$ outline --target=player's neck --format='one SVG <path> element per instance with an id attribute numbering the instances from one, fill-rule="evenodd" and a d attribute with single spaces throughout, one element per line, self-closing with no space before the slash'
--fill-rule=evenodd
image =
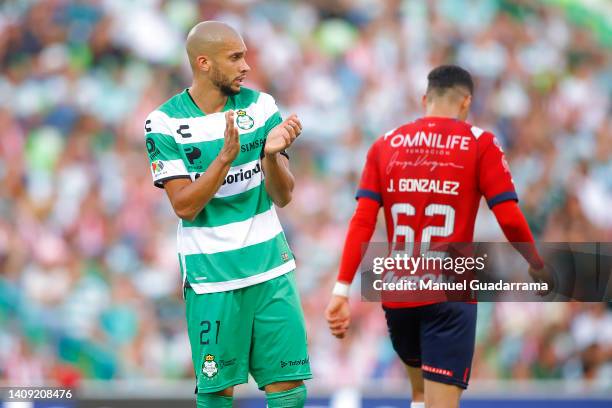
<path id="1" fill-rule="evenodd" d="M 459 119 L 459 115 L 456 113 L 449 112 L 445 111 L 428 111 L 425 113 L 425 117 L 436 118 L 438 118 Z"/>
<path id="2" fill-rule="evenodd" d="M 194 81 L 189 89 L 189 93 L 196 104 L 205 114 L 210 114 L 222 111 L 227 102 L 228 96 L 211 83 L 207 82 Z"/>
<path id="3" fill-rule="evenodd" d="M 460 119 L 460 110 L 457 106 L 453 106 L 448 104 L 436 103 L 427 104 L 425 116 L 428 117 L 438 117 L 454 119 Z"/>

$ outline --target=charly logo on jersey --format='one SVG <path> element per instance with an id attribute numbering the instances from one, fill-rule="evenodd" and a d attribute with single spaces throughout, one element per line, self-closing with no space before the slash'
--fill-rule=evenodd
<path id="1" fill-rule="evenodd" d="M 214 355 L 210 354 L 206 354 L 202 366 L 202 373 L 206 375 L 209 378 L 213 378 L 218 372 L 218 366 L 216 362 L 215 363 L 215 359 Z"/>
<path id="2" fill-rule="evenodd" d="M 254 122 L 253 118 L 246 113 L 246 111 L 241 109 L 236 112 L 237 116 L 236 119 L 236 123 L 238 127 L 244 130 L 248 130 L 252 128 L 254 126 Z"/>
<path id="3" fill-rule="evenodd" d="M 183 138 L 191 138 L 192 136 L 193 135 L 189 132 L 189 128 L 190 129 L 188 124 L 183 124 L 179 126 L 179 127 L 176 131 L 178 135 L 179 135 Z"/>

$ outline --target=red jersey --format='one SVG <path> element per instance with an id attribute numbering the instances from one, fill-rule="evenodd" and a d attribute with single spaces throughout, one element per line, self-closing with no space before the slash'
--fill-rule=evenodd
<path id="1" fill-rule="evenodd" d="M 369 150 L 356 198 L 365 197 L 376 199 L 384 208 L 388 242 L 410 241 L 417 242 L 472 242 L 475 221 L 481 196 L 485 197 L 489 206 L 508 200 L 518 200 L 507 162 L 500 146 L 493 134 L 462 121 L 450 118 L 425 117 L 392 130 L 377 140 Z"/>
<path id="2" fill-rule="evenodd" d="M 518 201 L 510 171 L 502 150 L 494 135 L 470 124 L 456 119 L 439 117 L 425 117 L 404 125 L 387 133 L 376 141 L 369 150 L 356 198 L 365 197 L 377 200 L 384 208 L 388 242 L 420 242 L 420 252 L 426 252 L 429 243 L 442 242 L 472 243 L 475 222 L 480 200 L 483 195 L 490 206 L 509 200 Z M 391 307 L 417 306 L 419 304 L 386 304 Z"/>

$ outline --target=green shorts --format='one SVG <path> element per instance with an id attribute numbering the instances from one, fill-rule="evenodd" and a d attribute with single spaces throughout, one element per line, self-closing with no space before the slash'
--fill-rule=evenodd
<path id="1" fill-rule="evenodd" d="M 303 314 L 293 271 L 265 282 L 236 290 L 198 295 L 190 288 L 185 288 L 186 317 L 198 392 L 209 393 L 216 392 L 237 384 L 247 383 L 249 371 L 260 389 L 271 383 L 312 378 L 307 349 L 307 339 Z"/>

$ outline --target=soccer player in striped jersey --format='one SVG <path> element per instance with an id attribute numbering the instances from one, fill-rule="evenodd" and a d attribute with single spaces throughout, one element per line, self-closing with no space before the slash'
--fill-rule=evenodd
<path id="1" fill-rule="evenodd" d="M 187 36 L 186 48 L 193 74 L 192 86 L 171 98 L 150 114 L 145 123 L 146 144 L 155 186 L 164 188 L 179 221 L 177 237 L 178 254 L 184 288 L 187 324 L 196 378 L 197 407 L 231 407 L 234 385 L 246 382 L 250 372 L 261 390 L 265 390 L 269 407 L 303 407 L 307 395 L 303 380 L 311 378 L 304 319 L 294 277 L 295 261 L 274 208 L 285 206 L 291 199 L 294 182 L 285 151 L 301 133 L 301 123 L 295 114 L 283 121 L 272 96 L 241 86 L 250 67 L 245 60 L 246 48 L 240 34 L 222 22 L 208 21 L 197 24 Z"/>
<path id="2" fill-rule="evenodd" d="M 350 323 L 350 310 L 348 304 L 348 288 L 361 261 L 361 245 L 371 239 L 380 205 L 384 209 L 388 242 L 418 242 L 422 252 L 431 243 L 468 243 L 473 241 L 474 224 L 480 200 L 484 196 L 510 243 L 530 243 L 516 247 L 530 264 L 530 274 L 537 280 L 544 280 L 543 263 L 536 250 L 531 232 L 520 209 L 510 171 L 502 150 L 494 135 L 466 122 L 472 98 L 473 86 L 471 75 L 462 68 L 453 65 L 436 67 L 428 76 L 428 87 L 423 99 L 426 116 L 393 130 L 376 140 L 369 151 L 357 194 L 358 203 L 347 234 L 338 277 L 326 314 L 332 334 L 340 338 L 344 337 Z M 412 386 L 412 408 L 458 408 L 461 393 L 468 385 L 474 347 L 477 304 L 470 302 L 399 302 L 383 301 L 383 305 L 393 347 L 407 367 Z"/>

